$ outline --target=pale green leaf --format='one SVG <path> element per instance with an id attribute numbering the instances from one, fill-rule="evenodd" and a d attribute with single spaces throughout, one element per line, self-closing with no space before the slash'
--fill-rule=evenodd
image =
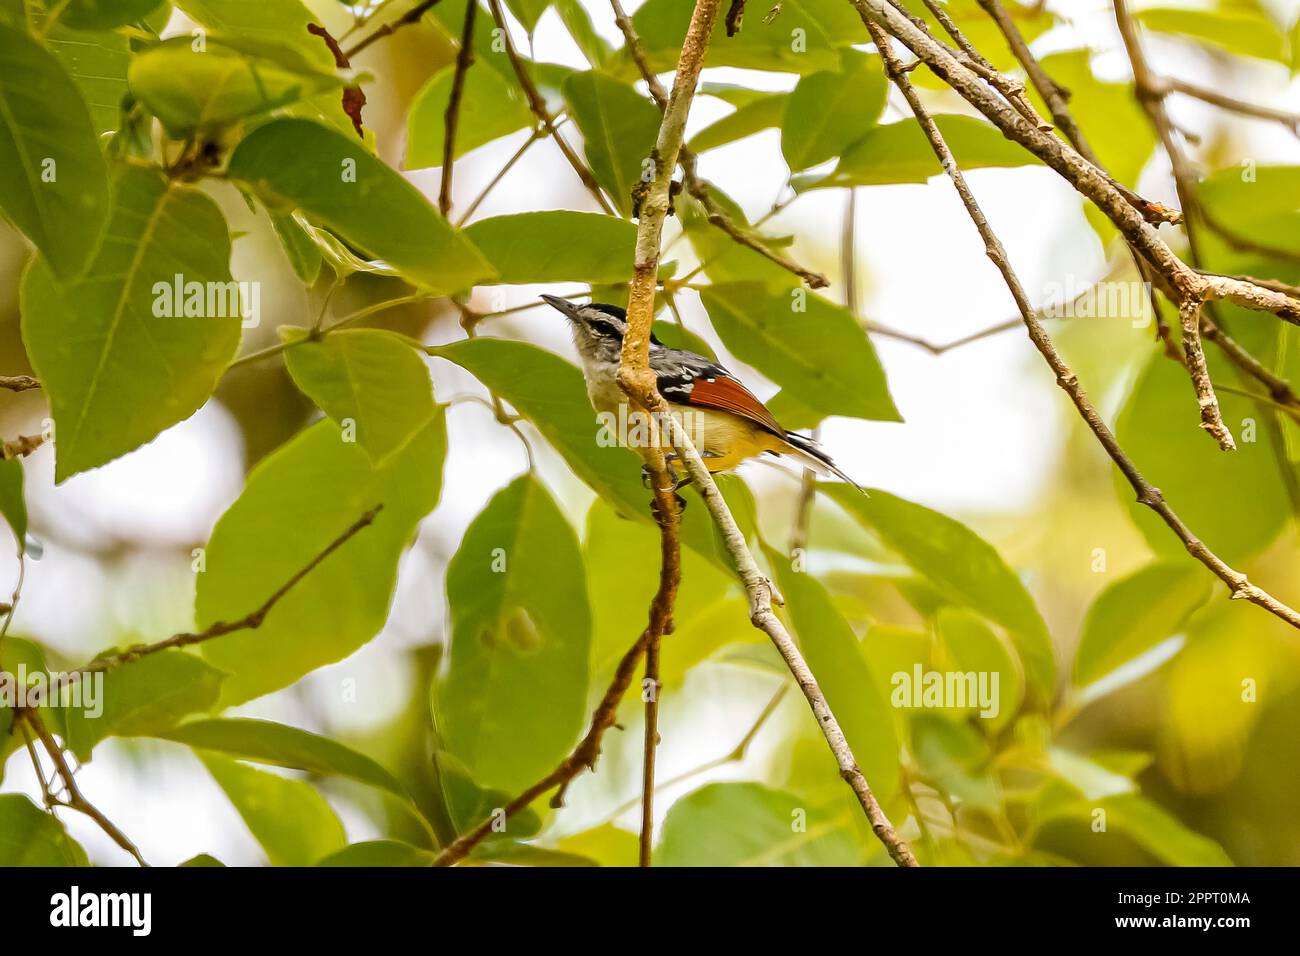
<path id="1" fill-rule="evenodd" d="M 319 860 L 316 865 L 322 867 L 429 867 L 436 856 L 431 852 L 404 842 L 389 840 L 376 840 L 351 844 Z"/>
<path id="2" fill-rule="evenodd" d="M 404 799 L 410 799 L 407 791 L 390 772 L 370 758 L 330 738 L 272 721 L 246 718 L 214 718 L 188 722 L 153 735 L 201 750 L 221 753 L 244 760 L 325 775 L 346 777 L 386 791 Z"/>
<path id="3" fill-rule="evenodd" d="M 0 24 L 0 169 L 0 210 L 42 252 L 54 274 L 66 279 L 83 273 L 98 245 L 110 207 L 109 183 L 105 163 L 82 94 L 55 57 L 22 32 Z"/>
<path id="4" fill-rule="evenodd" d="M 1111 584 L 1093 602 L 1086 616 L 1075 657 L 1073 681 L 1076 688 L 1084 688 L 1114 672 L 1177 633 L 1190 614 L 1206 600 L 1211 590 L 1211 578 L 1201 566 L 1187 561 L 1175 562 L 1170 561 L 1151 564 Z"/>
<path id="5" fill-rule="evenodd" d="M 204 754 L 199 758 L 229 799 L 265 852 L 271 864 L 277 866 L 309 866 L 342 849 L 347 842 L 343 824 L 323 796 L 307 782 L 256 769 L 215 754 Z"/>
<path id="6" fill-rule="evenodd" d="M 1262 10 L 1245 8 L 1224 8 L 1213 10 L 1178 8 L 1149 8 L 1136 11 L 1136 17 L 1143 25 L 1155 31 L 1190 38 L 1236 54 L 1291 65 L 1290 50 L 1287 36 Z"/>
<path id="7" fill-rule="evenodd" d="M 450 668 L 438 685 L 436 695 L 439 733 L 448 750 L 463 761 L 478 784 L 513 791 L 521 789 L 552 768 L 573 746 L 586 718 L 591 619 L 577 536 L 548 492 L 534 477 L 523 476 L 498 493 L 471 524 L 447 569 L 447 591 L 451 617 Z"/>
<path id="8" fill-rule="evenodd" d="M 795 188 L 804 189 L 913 183 L 923 183 L 943 172 L 928 140 L 915 120 L 910 119 L 878 126 L 856 142 L 841 157 L 833 172 L 823 177 L 798 181 Z M 950 147 L 959 166 L 966 171 L 991 167 L 1017 167 L 1038 163 L 1035 157 L 1021 146 L 1007 139 L 989 123 L 968 116 L 940 115 L 935 118 L 936 124 Z"/>
<path id="9" fill-rule="evenodd" d="M 273 120 L 255 130 L 237 147 L 230 161 L 229 176 L 255 193 L 274 212 L 300 211 L 315 223 L 327 227 L 370 256 L 386 261 L 412 282 L 440 292 L 461 291 L 492 277 L 492 269 L 471 243 L 452 227 L 417 189 L 367 151 L 360 141 L 312 121 L 289 118 Z"/>
<path id="10" fill-rule="evenodd" d="M 533 116 L 518 90 L 518 85 L 496 70 L 479 65 L 466 73 L 457 120 L 454 157 L 459 157 L 480 146 L 530 125 Z M 441 166 L 444 160 L 446 116 L 455 70 L 454 64 L 436 73 L 417 94 L 411 106 L 407 122 L 407 146 L 404 166 L 409 169 Z"/>
<path id="11" fill-rule="evenodd" d="M 729 144 L 765 129 L 781 126 L 789 99 L 789 94 L 773 93 L 759 96 L 751 101 L 743 103 L 733 112 L 701 130 L 689 142 L 689 148 L 697 153 Z"/>
<path id="12" fill-rule="evenodd" d="M 952 600 L 976 611 L 1007 628 L 1024 664 L 1027 679 L 1041 699 L 1050 699 L 1053 693 L 1055 666 L 1053 647 L 1046 626 L 1027 590 L 993 547 L 960 522 L 945 515 L 875 488 L 865 496 L 845 484 L 827 484 L 819 487 L 868 529 L 875 531 L 885 545 L 890 548 Z"/>
<path id="13" fill-rule="evenodd" d="M 25 541 L 28 519 L 24 495 L 24 471 L 20 458 L 0 461 L 0 516 L 3 516 L 13 534 L 19 554 L 25 550 Z"/>
<path id="14" fill-rule="evenodd" d="M 711 783 L 680 798 L 668 812 L 654 860 L 659 867 L 707 866 L 714 867 L 797 866 L 855 866 L 863 864 L 866 854 L 846 821 L 835 821 L 797 796 L 753 783 Z"/>
<path id="15" fill-rule="evenodd" d="M 87 866 L 88 862 L 85 852 L 67 833 L 57 818 L 41 810 L 24 794 L 0 794 L 0 867 L 62 867 Z"/>
<path id="16" fill-rule="evenodd" d="M 88 675 L 81 678 L 82 706 L 66 706 L 66 746 L 82 761 L 90 759 L 93 747 L 110 736 L 156 735 L 170 729 L 189 715 L 210 711 L 217 701 L 225 675 L 196 655 L 181 650 L 172 650 L 149 655 L 113 668 L 103 674 L 102 692 L 96 676 Z M 97 688 L 94 706 L 86 694 Z"/>
<path id="17" fill-rule="evenodd" d="M 201 629 L 219 620 L 235 620 L 261 606 L 275 589 L 287 582 L 372 507 L 383 506 L 373 523 L 355 534 L 314 569 L 276 604 L 258 629 L 233 633 L 201 644 L 203 656 L 231 675 L 223 690 L 223 704 L 238 703 L 284 687 L 318 667 L 346 657 L 371 639 L 386 621 L 399 559 L 411 541 L 417 522 L 435 506 L 440 493 L 446 448 L 445 416 L 438 414 L 403 450 L 381 466 L 374 466 L 362 448 L 347 442 L 332 421 L 317 423 L 263 461 L 249 476 L 242 495 L 218 521 L 206 551 L 206 570 L 198 576 L 194 616 Z"/>
<path id="18" fill-rule="evenodd" d="M 1183 520 L 1209 548 L 1226 561 L 1235 563 L 1261 550 L 1276 538 L 1284 527 L 1290 507 L 1269 441 L 1239 442 L 1237 451 L 1225 455 L 1200 427 L 1195 395 L 1185 370 L 1160 354 L 1152 354 L 1120 413 L 1115 430 L 1122 447 Z M 1136 502 L 1131 486 L 1116 472 L 1116 490 L 1153 550 L 1160 556 L 1180 557 L 1186 552 L 1181 542 L 1155 513 Z M 1225 421 L 1233 425 L 1260 415 L 1259 406 L 1251 400 L 1220 390 L 1218 397 Z M 1207 355 L 1216 384 L 1230 384 L 1235 376 L 1223 366 L 1215 352 Z M 1236 323 L 1232 327 L 1242 337 L 1260 330 Z M 1250 341 L 1241 342 L 1253 351 Z"/>
<path id="19" fill-rule="evenodd" d="M 569 113 L 583 136 L 585 153 L 593 175 L 609 194 L 617 208 L 626 215 L 633 210 L 633 190 L 644 180 L 648 165 L 650 176 L 655 173 L 650 159 L 662 118 L 654 102 L 628 84 L 595 70 L 571 75 L 564 83 L 563 90 Z"/>
<path id="20" fill-rule="evenodd" d="M 768 550 L 769 562 L 776 572 L 777 583 L 786 600 L 786 611 L 810 670 L 815 675 L 858 763 L 878 798 L 886 801 L 895 793 L 899 782 L 900 745 L 895 735 L 895 717 L 855 632 L 836 608 L 824 586 L 807 572 L 791 570 L 791 563 L 784 555 Z M 832 772 L 832 763 L 828 757 L 827 770 Z"/>
<path id="21" fill-rule="evenodd" d="M 584 282 L 589 283 L 626 282 L 631 276 L 637 227 L 631 222 L 610 216 L 564 210 L 554 210 L 503 215 L 477 221 L 465 228 L 465 234 L 478 248 L 498 273 L 498 281 L 506 283 Z"/>
<path id="22" fill-rule="evenodd" d="M 822 71 L 801 77 L 786 103 L 782 124 L 782 152 L 792 171 L 801 171 L 841 155 L 848 146 L 866 136 L 877 124 L 884 107 L 888 84 L 877 57 L 850 56 L 841 71 Z"/>
<path id="23" fill-rule="evenodd" d="M 230 243 L 224 218 L 216 204 L 199 190 L 169 181 L 158 171 L 122 164 L 114 178 L 114 210 L 103 246 L 86 276 L 60 285 L 42 257 L 32 261 L 24 278 L 21 303 L 23 336 L 30 359 L 50 398 L 56 429 L 56 481 L 101 465 L 151 440 L 162 430 L 188 417 L 206 401 L 239 342 L 242 305 L 229 271 Z M 182 304 L 174 294 L 177 277 L 189 288 L 204 290 L 195 298 L 186 290 Z"/>
<path id="24" fill-rule="evenodd" d="M 169 39 L 134 56 L 127 72 L 131 93 L 161 120 L 175 139 L 209 131 L 300 101 L 332 89 L 341 89 L 344 81 L 332 71 L 291 69 L 278 60 L 252 55 L 230 47 L 212 37 L 203 51 L 195 51 L 188 36 Z"/>
<path id="25" fill-rule="evenodd" d="M 400 451 L 426 426 L 435 413 L 431 379 L 424 358 L 401 336 L 380 329 L 343 329 L 313 341 L 304 341 L 309 333 L 304 329 L 281 327 L 281 340 L 294 345 L 284 352 L 285 363 L 297 386 L 340 427 L 350 427 L 357 441 L 377 464 Z"/>

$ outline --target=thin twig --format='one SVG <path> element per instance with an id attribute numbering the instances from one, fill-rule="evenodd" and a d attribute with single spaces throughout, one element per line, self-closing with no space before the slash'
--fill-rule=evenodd
<path id="1" fill-rule="evenodd" d="M 529 107 L 547 134 L 556 144 L 583 184 L 592 195 L 605 213 L 615 215 L 615 211 L 591 171 L 556 128 L 553 116 L 549 113 L 544 99 L 529 74 L 526 66 L 514 46 L 499 0 L 487 0 L 495 21 L 500 30 L 506 54 Z"/>
<path id="2" fill-rule="evenodd" d="M 463 226 L 487 197 L 491 193 L 529 149 L 532 145 L 545 136 L 545 129 L 539 125 L 489 182 L 474 200 L 470 204 L 456 222 L 456 228 Z"/>
<path id="3" fill-rule="evenodd" d="M 366 512 L 278 588 L 256 609 L 243 617 L 231 622 L 215 622 L 201 631 L 179 633 L 155 643 L 130 647 L 120 653 L 98 658 L 78 669 L 77 673 L 91 673 L 105 671 L 161 651 L 195 645 L 233 632 L 258 628 L 278 602 L 327 558 L 363 529 L 371 524 L 382 509 L 381 503 Z"/>
<path id="4" fill-rule="evenodd" d="M 473 40 L 475 21 L 478 8 L 477 0 L 468 0 L 466 10 L 460 48 L 457 55 L 452 87 L 445 113 L 445 125 L 442 174 L 439 195 L 439 207 L 444 218 L 449 214 L 452 200 L 452 184 L 457 128 L 464 86 L 469 68 L 474 63 Z"/>
<path id="5" fill-rule="evenodd" d="M 66 792 L 66 797 L 60 801 L 56 801 L 56 805 L 69 808 L 88 816 L 120 847 L 132 856 L 141 867 L 149 866 L 133 842 L 82 794 L 60 746 L 49 731 L 37 710 L 25 709 L 17 715 L 30 726 L 40 740 L 51 760 Z"/>
<path id="6" fill-rule="evenodd" d="M 25 457 L 33 452 L 44 444 L 46 439 L 44 434 L 26 436 L 20 435 L 13 439 L 3 440 L 0 444 L 0 460 L 6 460 Z"/>
<path id="7" fill-rule="evenodd" d="M 767 246 L 753 232 L 762 222 L 756 223 L 747 231 L 735 223 L 714 197 L 708 182 L 699 177 L 697 158 L 684 144 L 679 151 L 684 184 L 688 193 L 701 205 L 708 223 L 728 235 L 733 241 L 758 253 L 783 269 L 797 276 L 813 289 L 826 287 L 830 283 L 825 276 L 804 267 L 789 257 Z M 611 0 L 616 22 L 625 39 L 626 46 L 661 111 L 667 109 L 668 93 L 652 69 L 632 20 L 623 9 L 620 0 Z M 685 282 L 702 269 L 697 269 L 681 281 Z"/>
<path id="8" fill-rule="evenodd" d="M 1197 538 L 1165 501 L 1160 491 L 1149 483 L 1125 453 L 1078 381 L 1077 377 L 1063 360 L 1040 322 L 1018 277 L 1010 264 L 1004 248 L 986 219 L 940 131 L 905 74 L 881 26 L 859 7 L 859 11 L 879 48 L 886 70 L 907 100 L 941 164 L 946 171 L 984 242 L 988 256 L 999 270 L 1018 307 L 1031 340 L 1053 371 L 1059 386 L 1065 391 L 1092 432 L 1135 490 L 1139 502 L 1155 511 L 1183 543 L 1187 551 L 1227 585 L 1233 598 L 1248 600 L 1300 629 L 1300 614 L 1248 580 L 1247 576 L 1229 566 Z"/>
<path id="9" fill-rule="evenodd" d="M 377 41 L 394 33 L 404 27 L 419 21 L 427 11 L 438 4 L 441 0 L 424 0 L 408 12 L 396 20 L 381 26 L 373 33 L 367 36 L 345 51 L 344 55 L 350 60 Z"/>
<path id="10" fill-rule="evenodd" d="M 565 791 L 572 780 L 585 770 L 594 768 L 600 753 L 603 735 L 615 722 L 618 707 L 635 676 L 636 669 L 644 654 L 650 633 L 648 628 L 621 658 L 611 682 L 593 714 L 588 732 L 574 750 L 550 773 L 523 791 L 500 810 L 507 821 L 550 790 L 560 788 L 551 801 L 552 808 L 562 806 Z M 474 848 L 492 833 L 499 817 L 492 815 L 448 844 L 433 861 L 433 866 L 452 866 L 465 859 Z"/>

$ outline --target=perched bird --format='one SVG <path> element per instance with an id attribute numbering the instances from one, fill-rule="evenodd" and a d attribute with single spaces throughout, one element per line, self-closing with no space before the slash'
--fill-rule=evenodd
<path id="1" fill-rule="evenodd" d="M 861 487 L 842 471 L 816 441 L 806 436 L 784 430 L 764 405 L 719 363 L 693 352 L 667 347 L 652 335 L 649 356 L 650 369 L 656 374 L 658 390 L 676 418 L 691 435 L 710 473 L 730 471 L 743 461 L 761 454 L 788 455 L 821 473 L 832 473 L 862 491 Z M 626 322 L 626 310 L 617 306 L 595 303 L 581 305 L 545 294 L 541 298 L 568 318 L 582 362 L 589 398 L 596 411 L 616 415 L 627 400 L 616 379 Z M 679 475 L 684 475 L 684 467 L 671 454 L 668 459 Z M 679 486 L 689 479 L 682 476 Z"/>

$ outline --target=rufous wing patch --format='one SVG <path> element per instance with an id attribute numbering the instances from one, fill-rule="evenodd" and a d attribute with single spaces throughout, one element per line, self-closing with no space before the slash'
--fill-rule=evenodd
<path id="1" fill-rule="evenodd" d="M 761 402 L 739 382 L 729 377 L 695 378 L 688 401 L 692 405 L 727 411 L 747 419 L 778 436 L 784 436 L 785 431 Z"/>

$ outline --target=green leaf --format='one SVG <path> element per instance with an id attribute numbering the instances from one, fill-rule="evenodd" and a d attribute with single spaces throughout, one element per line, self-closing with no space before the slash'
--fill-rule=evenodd
<path id="1" fill-rule="evenodd" d="M 762 11 L 754 10 L 746 17 L 743 28 L 735 37 L 727 38 L 723 16 L 718 17 L 709 45 L 706 66 L 726 66 L 800 74 L 836 69 L 839 64 L 839 48 L 869 41 L 869 37 L 857 13 L 850 4 L 833 0 L 783 0 L 779 15 L 766 22 Z M 691 14 L 691 5 L 675 0 L 647 0 L 631 18 L 656 72 L 675 69 Z"/>
<path id="2" fill-rule="evenodd" d="M 1075 688 L 1085 688 L 1129 664 L 1176 633 L 1186 620 L 1209 596 L 1212 580 L 1201 566 L 1186 561 L 1153 563 L 1109 585 L 1093 602 L 1086 616 L 1075 657 L 1073 683 Z"/>
<path id="3" fill-rule="evenodd" d="M 194 654 L 177 650 L 152 654 L 111 669 L 103 675 L 102 691 L 96 706 L 83 697 L 83 706 L 66 706 L 66 745 L 83 762 L 90 759 L 93 747 L 110 736 L 156 735 L 173 727 L 186 716 L 211 710 L 219 696 L 224 674 Z M 99 682 L 92 674 L 82 677 L 83 694 Z"/>
<path id="4" fill-rule="evenodd" d="M 996 813 L 1002 805 L 1002 793 L 993 770 L 992 756 L 986 739 L 968 724 L 954 722 L 937 715 L 924 713 L 916 716 L 912 723 L 912 751 L 926 782 L 932 784 L 957 804 Z"/>
<path id="5" fill-rule="evenodd" d="M 431 381 L 425 360 L 402 336 L 379 329 L 347 329 L 331 333 L 315 341 L 304 341 L 309 333 L 304 328 L 280 327 L 281 340 L 295 345 L 284 352 L 285 363 L 296 385 L 338 425 L 351 428 L 357 441 L 378 465 L 400 451 L 429 423 L 435 412 Z"/>
<path id="6" fill-rule="evenodd" d="M 206 570 L 198 576 L 194 616 L 200 629 L 220 620 L 235 620 L 262 605 L 273 591 L 288 581 L 372 507 L 384 505 L 371 526 L 362 529 L 317 566 L 277 603 L 258 629 L 233 633 L 201 644 L 203 657 L 230 674 L 223 690 L 223 705 L 242 702 L 288 685 L 318 667 L 346 657 L 370 640 L 384 624 L 395 583 L 398 560 L 412 539 L 417 522 L 433 508 L 439 498 L 446 447 L 445 417 L 439 413 L 403 450 L 381 466 L 373 465 L 363 450 L 346 441 L 332 421 L 311 426 L 256 467 L 249 476 L 242 494 L 218 522 L 206 550 Z"/>
<path id="7" fill-rule="evenodd" d="M 88 32 L 68 29 L 61 21 L 51 29 L 46 38 L 46 46 L 80 90 L 90 114 L 93 130 L 97 133 L 120 129 L 124 98 L 128 95 L 127 71 L 131 60 L 130 40 L 122 33 Z"/>
<path id="8" fill-rule="evenodd" d="M 1232 866 L 1233 862 L 1218 843 L 1190 830 L 1168 812 L 1140 795 L 1127 793 L 1069 805 L 1043 820 L 1043 824 L 1058 820 L 1068 823 L 1081 840 L 1105 841 L 1112 832 L 1121 834 L 1134 842 L 1163 863 L 1174 866 L 1198 866 L 1215 867 Z M 1106 813 L 1106 831 L 1098 833 L 1091 828 L 1098 808 Z"/>
<path id="9" fill-rule="evenodd" d="M 834 414 L 873 420 L 902 421 L 888 390 L 883 368 L 863 327 L 847 310 L 805 290 L 797 290 L 797 297 L 771 294 L 757 282 L 709 286 L 700 293 L 715 329 L 730 352 L 781 386 L 797 395 L 818 420 Z M 788 427 L 803 427 L 817 422 L 786 422 Z M 795 311 L 802 301 L 805 311 Z"/>
<path id="10" fill-rule="evenodd" d="M 596 441 L 598 428 L 594 411 L 587 398 L 582 372 L 564 360 L 533 345 L 481 336 L 430 349 L 429 353 L 463 367 L 527 418 L 558 451 L 578 477 L 624 514 L 649 518 L 646 492 L 639 480 L 640 458 L 629 449 L 616 447 L 601 448 Z"/>
<path id="11" fill-rule="evenodd" d="M 591 17 L 579 0 L 553 0 L 553 6 L 576 44 L 592 67 L 601 68 L 613 57 L 612 46 L 595 30 Z"/>
<path id="12" fill-rule="evenodd" d="M 747 281 L 759 281 L 773 294 L 790 295 L 794 280 L 790 273 L 763 255 L 732 240 L 726 233 L 710 224 L 702 205 L 689 195 L 679 195 L 676 200 L 677 212 L 698 259 L 705 264 L 705 270 L 711 281 L 718 284 Z M 789 236 L 773 236 L 751 228 L 743 210 L 729 197 L 715 187 L 710 191 L 713 199 L 739 229 L 749 233 L 769 247 L 779 250 L 789 246 L 794 239 Z"/>
<path id="13" fill-rule="evenodd" d="M 210 39 L 202 52 L 194 50 L 189 36 L 171 38 L 134 56 L 127 72 L 131 93 L 155 114 L 175 139 L 203 134 L 343 86 L 343 80 L 333 72 L 290 69 L 281 62 L 230 48 L 216 37 Z"/>
<path id="14" fill-rule="evenodd" d="M 1145 26 L 1156 31 L 1198 40 L 1232 53 L 1292 65 L 1287 35 L 1260 9 L 1222 7 L 1214 10 L 1175 8 L 1155 8 L 1136 11 L 1136 18 Z"/>
<path id="15" fill-rule="evenodd" d="M 862 864 L 865 855 L 853 832 L 797 796 L 753 783 L 715 783 L 699 788 L 676 801 L 667 814 L 654 861 L 661 867 L 703 866 L 856 866 Z"/>
<path id="16" fill-rule="evenodd" d="M 334 63 L 332 55 L 321 38 L 308 34 L 307 25 L 320 22 L 319 18 L 299 0 L 171 0 L 175 5 L 191 19 L 210 31 L 255 42 L 260 41 L 275 44 L 289 43 L 301 51 L 321 69 L 332 70 Z"/>
<path id="17" fill-rule="evenodd" d="M 30 359 L 49 395 L 56 426 L 56 480 L 102 465 L 153 439 L 162 430 L 188 417 L 205 403 L 239 343 L 242 305 L 229 271 L 230 243 L 223 214 L 213 201 L 196 189 L 168 181 L 159 171 L 122 164 L 114 178 L 114 210 L 103 245 L 88 273 L 74 282 L 58 284 L 43 257 L 33 260 L 24 277 L 21 303 L 23 336 Z M 207 296 L 192 312 L 173 295 L 177 275 L 185 285 L 202 284 Z"/>
<path id="18" fill-rule="evenodd" d="M 998 713 L 986 715 L 976 702 L 967 707 L 969 712 L 988 722 L 990 727 L 997 729 L 1007 726 L 1016 716 L 1024 696 L 1024 676 L 1019 662 L 1015 655 L 979 616 L 960 608 L 944 607 L 937 612 L 935 623 L 944 655 L 937 669 L 999 676 L 995 705 Z"/>
<path id="19" fill-rule="evenodd" d="M 882 542 L 955 602 L 975 610 L 1007 628 L 1024 664 L 1028 681 L 1042 699 L 1051 699 L 1054 683 L 1054 651 L 1047 628 L 1027 590 L 993 547 L 957 520 L 880 490 L 869 489 L 869 497 L 844 484 L 825 484 L 819 488 L 847 511 L 854 519 L 877 534 Z"/>
<path id="20" fill-rule="evenodd" d="M 480 786 L 473 778 L 467 767 L 452 754 L 444 750 L 436 750 L 433 757 L 437 781 L 452 830 L 458 835 L 473 829 L 514 797 L 515 793 Z M 526 839 L 537 834 L 541 828 L 541 819 L 531 807 L 526 807 L 505 822 L 505 828 L 499 831 L 495 830 L 485 839 L 489 841 Z"/>
<path id="21" fill-rule="evenodd" d="M 533 33 L 541 16 L 551 4 L 551 0 L 507 0 L 507 4 L 510 10 L 522 24 L 529 35 Z"/>
<path id="22" fill-rule="evenodd" d="M 20 556 L 25 550 L 25 542 L 28 519 L 24 496 L 23 469 L 21 458 L 0 461 L 0 516 L 4 517 L 12 532 Z"/>
<path id="23" fill-rule="evenodd" d="M 85 851 L 66 833 L 62 824 L 52 815 L 42 811 L 24 794 L 0 794 L 0 867 L 64 867 L 89 865 Z"/>
<path id="24" fill-rule="evenodd" d="M 503 215 L 477 221 L 465 229 L 465 234 L 479 249 L 498 273 L 498 281 L 505 283 L 540 283 L 573 281 L 591 283 L 627 282 L 631 274 L 637 228 L 629 221 L 599 214 L 560 210 Z"/>
<path id="25" fill-rule="evenodd" d="M 375 840 L 351 844 L 319 860 L 316 865 L 322 867 L 426 867 L 431 865 L 436 856 L 431 852 L 404 842 L 389 840 Z"/>
<path id="26" fill-rule="evenodd" d="M 455 159 L 493 140 L 529 126 L 533 122 L 532 114 L 518 91 L 518 85 L 496 70 L 481 67 L 470 69 L 466 75 L 459 108 L 455 144 Z M 404 166 L 409 169 L 439 167 L 443 164 L 445 144 L 445 114 L 450 98 L 455 69 L 453 64 L 436 73 L 417 94 L 410 109 L 407 122 L 407 147 Z"/>
<path id="27" fill-rule="evenodd" d="M 71 0 L 61 14 L 61 21 L 78 30 L 106 30 L 132 23 L 142 18 L 160 4 L 161 0 Z"/>
<path id="28" fill-rule="evenodd" d="M 878 126 L 856 142 L 841 157 L 834 171 L 823 177 L 795 182 L 798 190 L 834 187 L 882 185 L 905 183 L 924 183 L 943 172 L 925 134 L 913 119 Z M 940 115 L 935 120 L 961 168 L 966 171 L 991 167 L 1017 167 L 1037 163 L 1035 157 L 1016 143 L 1006 139 L 989 123 L 968 116 Z"/>
<path id="29" fill-rule="evenodd" d="M 451 617 L 450 667 L 436 692 L 439 733 L 448 750 L 464 762 L 476 781 L 483 785 L 516 792 L 549 771 L 570 750 L 585 723 L 591 634 L 591 620 L 578 538 L 551 496 L 534 477 L 522 476 L 498 493 L 472 522 L 447 568 L 447 591 Z"/>
<path id="30" fill-rule="evenodd" d="M 760 96 L 739 106 L 736 110 L 697 133 L 688 144 L 692 151 L 698 153 L 734 142 L 766 129 L 781 126 L 791 95 L 784 93 L 773 93 Z"/>
<path id="31" fill-rule="evenodd" d="M 441 292 L 458 292 L 493 276 L 490 266 L 470 243 L 448 223 L 417 189 L 366 150 L 360 141 L 312 121 L 288 118 L 271 121 L 252 132 L 236 149 L 229 165 L 229 176 L 251 189 L 271 210 L 286 212 L 298 209 L 314 222 L 328 228 L 373 257 L 387 261 L 413 283 Z M 301 162 L 303 156 L 313 157 L 310 163 Z"/>
<path id="32" fill-rule="evenodd" d="M 564 81 L 563 90 L 568 110 L 583 136 L 585 153 L 593 175 L 609 194 L 618 210 L 627 215 L 632 212 L 632 190 L 641 182 L 654 147 L 661 120 L 660 112 L 653 102 L 628 84 L 596 70 L 572 74 Z"/>
<path id="33" fill-rule="evenodd" d="M 108 174 L 89 113 L 80 92 L 54 56 L 23 33 L 0 24 L 0 167 L 7 171 L 0 179 L 0 210 L 42 252 L 54 273 L 64 279 L 82 274 L 98 246 L 110 206 Z"/>
<path id="34" fill-rule="evenodd" d="M 204 765 L 230 800 L 274 866 L 309 866 L 342 849 L 347 842 L 342 822 L 321 794 L 307 782 L 256 769 L 215 754 L 207 754 L 200 757 Z"/>
<path id="35" fill-rule="evenodd" d="M 295 273 L 305 285 L 310 286 L 314 284 L 319 276 L 323 258 L 322 250 L 294 216 L 280 213 L 269 213 L 273 228 Z"/>
<path id="36" fill-rule="evenodd" d="M 221 868 L 225 866 L 221 861 L 209 854 L 204 853 L 194 856 L 178 865 L 183 868 Z"/>
<path id="37" fill-rule="evenodd" d="M 584 563 L 593 615 L 595 673 L 600 676 L 611 670 L 645 626 L 650 602 L 658 587 L 661 559 L 659 529 L 649 523 L 628 521 L 613 506 L 597 497 L 588 513 L 584 538 Z M 696 651 L 710 652 L 716 645 L 704 650 L 694 639 L 688 640 L 681 636 L 690 623 L 721 600 L 734 579 L 692 550 L 682 550 L 682 574 L 673 613 L 676 637 L 663 647 L 663 670 L 682 657 L 695 657 Z M 744 608 L 737 609 L 737 620 L 744 630 L 754 632 Z M 725 635 L 726 628 L 714 629 Z M 642 609 L 634 614 L 628 609 Z"/>
<path id="38" fill-rule="evenodd" d="M 847 58 L 843 71 L 822 71 L 802 77 L 788 98 L 782 123 L 782 152 L 792 171 L 804 170 L 838 156 L 851 144 L 862 138 L 875 128 L 885 105 L 888 84 L 877 57 L 852 56 Z"/>
<path id="39" fill-rule="evenodd" d="M 896 791 L 899 783 L 899 745 L 895 732 L 895 714 L 874 675 L 858 637 L 835 606 L 824 586 L 807 572 L 792 570 L 788 557 L 768 549 L 768 561 L 777 574 L 778 585 L 786 599 L 787 614 L 809 667 L 818 681 L 860 767 L 879 799 L 887 802 Z"/>
<path id="40" fill-rule="evenodd" d="M 390 772 L 370 758 L 330 738 L 272 721 L 247 718 L 214 718 L 188 722 L 153 735 L 201 750 L 221 753 L 244 760 L 325 775 L 342 776 L 388 792 L 403 799 L 410 799 L 407 791 Z"/>
<path id="41" fill-rule="evenodd" d="M 19 679 L 24 679 L 28 687 L 40 686 L 47 689 L 53 685 L 44 650 L 40 645 L 20 637 L 7 634 L 1 646 L 0 671 L 12 677 L 4 682 L 4 689 L 17 692 Z M 13 721 L 15 710 L 8 706 L 0 706 L 0 778 L 2 780 L 7 759 L 15 751 L 23 748 L 25 739 L 21 732 L 15 732 Z M 47 725 L 56 734 L 61 735 L 63 731 L 63 708 L 60 700 L 51 700 L 52 695 L 48 693 L 39 702 L 39 711 Z M 30 705 L 37 702 L 28 697 L 26 702 Z"/>
<path id="42" fill-rule="evenodd" d="M 1289 503 L 1269 442 L 1240 443 L 1237 451 L 1227 455 L 1198 427 L 1197 402 L 1185 370 L 1162 355 L 1153 353 L 1120 412 L 1116 425 L 1116 437 L 1138 467 L 1206 546 L 1231 564 L 1259 552 L 1276 538 L 1287 522 Z M 1131 486 L 1115 471 L 1116 488 L 1131 517 L 1158 556 L 1181 557 L 1186 553 L 1182 543 L 1153 511 L 1137 503 Z M 1224 419 L 1236 430 L 1238 422 L 1261 415 L 1259 406 L 1250 399 L 1220 391 L 1218 396 Z M 1207 355 L 1214 381 L 1222 385 L 1235 382 L 1235 376 L 1213 352 Z M 1260 331 L 1252 316 L 1245 316 L 1246 324 L 1234 323 L 1233 330 L 1243 337 Z M 1249 339 L 1241 343 L 1257 355 L 1262 354 Z"/>

